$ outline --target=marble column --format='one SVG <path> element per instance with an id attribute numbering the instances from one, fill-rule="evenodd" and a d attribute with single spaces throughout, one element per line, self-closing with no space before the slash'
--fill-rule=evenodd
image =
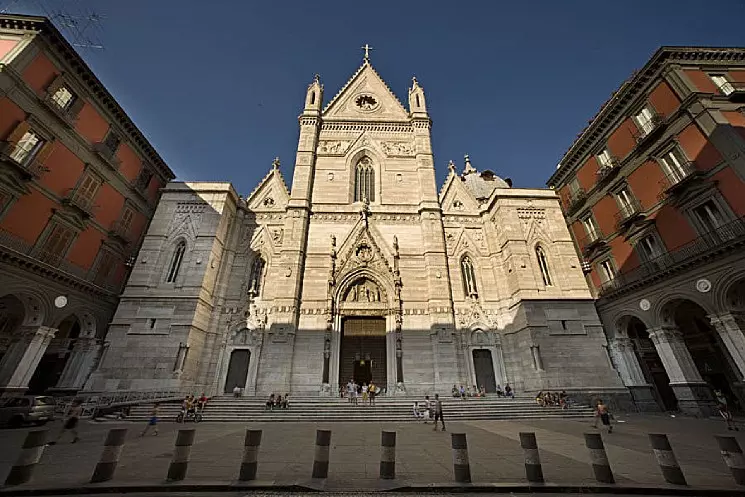
<path id="1" fill-rule="evenodd" d="M 737 382 L 732 385 L 734 392 L 739 398 L 741 405 L 745 405 L 745 382 L 743 381 L 745 377 L 745 335 L 741 326 L 743 319 L 742 313 L 734 312 L 728 312 L 720 314 L 708 316 L 728 353 L 732 360 L 733 366 L 732 371 L 737 377 Z"/>
<path id="2" fill-rule="evenodd" d="M 682 333 L 676 325 L 664 325 L 650 330 L 648 335 L 654 344 L 663 365 L 670 380 L 670 385 L 674 392 L 678 402 L 678 407 L 681 412 L 697 416 L 708 417 L 715 413 L 715 406 L 710 388 L 703 380 L 684 341 Z"/>
<path id="3" fill-rule="evenodd" d="M 20 329 L 16 338 L 10 346 L 0 362 L 0 391 L 13 391 L 26 392 L 28 384 L 34 373 L 49 344 L 58 330 L 44 326 L 37 327 L 24 327 Z"/>
<path id="4" fill-rule="evenodd" d="M 95 365 L 99 346 L 94 338 L 82 338 L 77 340 L 58 382 L 55 388 L 59 390 L 72 390 L 76 391 L 82 389 L 92 369 Z"/>
<path id="5" fill-rule="evenodd" d="M 632 341 L 629 337 L 615 337 L 609 341 L 608 348 L 612 361 L 622 380 L 624 385 L 628 388 L 638 409 L 643 412 L 656 412 L 660 411 L 660 407 L 655 398 L 653 388 L 646 379 L 634 349 Z"/>

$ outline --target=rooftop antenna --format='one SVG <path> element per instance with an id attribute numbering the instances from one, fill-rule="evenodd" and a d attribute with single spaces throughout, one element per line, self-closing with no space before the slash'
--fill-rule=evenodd
<path id="1" fill-rule="evenodd" d="M 81 0 L 37 0 L 41 11 L 54 23 L 72 45 L 77 48 L 99 50 L 105 49 L 100 37 L 101 30 L 101 22 L 105 18 L 91 8 L 84 5 Z"/>

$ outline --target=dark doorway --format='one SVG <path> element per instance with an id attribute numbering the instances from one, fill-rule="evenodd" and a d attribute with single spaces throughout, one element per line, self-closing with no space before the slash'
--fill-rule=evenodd
<path id="1" fill-rule="evenodd" d="M 247 386 L 246 385 L 250 360 L 250 351 L 246 349 L 238 349 L 240 350 L 235 350 L 231 353 L 227 375 L 223 393 L 232 393 L 234 388 L 237 386 L 243 389 Z"/>
<path id="2" fill-rule="evenodd" d="M 81 330 L 80 323 L 75 316 L 70 316 L 60 323 L 54 338 L 50 342 L 38 364 L 29 382 L 28 393 L 33 394 L 43 393 L 57 385 L 70 358 Z"/>
<path id="3" fill-rule="evenodd" d="M 340 347 L 339 383 L 344 386 L 351 378 L 358 384 L 370 383 L 371 381 L 380 388 L 385 388 L 387 381 L 387 362 L 385 318 L 345 318 L 342 324 L 343 330 Z"/>
<path id="4" fill-rule="evenodd" d="M 669 386 L 670 381 L 665 369 L 654 345 L 648 334 L 645 324 L 639 318 L 633 317 L 629 321 L 627 328 L 628 335 L 632 342 L 633 348 L 645 377 L 646 381 L 653 386 L 653 392 L 656 398 L 658 404 L 664 411 L 670 411 L 677 410 L 677 399 L 672 388 Z"/>
<path id="5" fill-rule="evenodd" d="M 496 393 L 496 381 L 492 356 L 491 351 L 484 349 L 478 349 L 472 351 L 475 374 L 478 388 L 484 387 L 487 393 Z"/>

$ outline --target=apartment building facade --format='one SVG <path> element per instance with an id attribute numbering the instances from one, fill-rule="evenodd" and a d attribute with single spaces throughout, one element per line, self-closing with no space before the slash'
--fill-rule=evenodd
<path id="1" fill-rule="evenodd" d="M 559 192 L 567 222 L 582 260 L 588 282 L 597 297 L 596 305 L 608 337 L 610 355 L 619 374 L 641 410 L 675 410 L 700 415 L 712 413 L 714 390 L 720 390 L 736 406 L 745 407 L 743 379 L 745 372 L 745 252 L 745 114 L 745 48 L 663 47 L 610 97 L 565 154 L 548 184 Z"/>
<path id="2" fill-rule="evenodd" d="M 107 325 L 116 308 L 118 297 L 156 206 L 162 188 L 175 175 L 78 54 L 48 19 L 28 16 L 0 15 L 0 391 L 12 392 L 60 390 L 72 392 L 81 388 L 101 355 Z"/>

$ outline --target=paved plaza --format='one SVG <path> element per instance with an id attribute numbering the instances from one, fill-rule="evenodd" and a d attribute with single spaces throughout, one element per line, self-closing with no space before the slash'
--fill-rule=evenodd
<path id="1" fill-rule="evenodd" d="M 594 431 L 590 421 L 557 420 L 515 421 L 458 422 L 448 425 L 448 433 L 433 432 L 432 426 L 419 423 L 386 424 L 370 423 L 319 425 L 308 423 L 279 423 L 250 425 L 250 429 L 263 429 L 257 480 L 278 485 L 309 483 L 314 452 L 315 429 L 332 429 L 329 478 L 324 485 L 328 490 L 379 489 L 380 430 L 395 430 L 397 434 L 397 484 L 450 484 L 454 481 L 450 433 L 463 432 L 467 435 L 473 483 L 524 484 L 523 458 L 518 436 L 521 431 L 536 432 L 546 483 L 571 485 L 594 484 L 588 452 L 584 445 L 583 433 Z M 714 434 L 734 433 L 743 445 L 743 432 L 727 432 L 719 421 L 657 416 L 623 416 L 612 434 L 603 434 L 608 455 L 618 483 L 633 485 L 665 485 L 649 444 L 647 432 L 667 433 L 690 485 L 709 488 L 735 487 L 714 440 Z M 81 428 L 81 441 L 74 445 L 65 440 L 59 445 L 47 447 L 34 475 L 33 486 L 71 487 L 86 484 L 100 455 L 107 430 L 116 427 L 127 427 L 129 432 L 113 483 L 126 485 L 160 483 L 164 481 L 173 450 L 176 431 L 185 426 L 169 422 L 161 423 L 159 436 L 138 437 L 143 424 L 85 421 Z M 184 425 L 198 430 L 185 483 L 228 483 L 236 479 L 242 456 L 245 424 L 204 423 Z M 1 430 L 0 435 L 0 477 L 3 481 L 16 458 L 27 430 Z M 59 421 L 49 428 L 55 436 L 60 426 Z"/>

